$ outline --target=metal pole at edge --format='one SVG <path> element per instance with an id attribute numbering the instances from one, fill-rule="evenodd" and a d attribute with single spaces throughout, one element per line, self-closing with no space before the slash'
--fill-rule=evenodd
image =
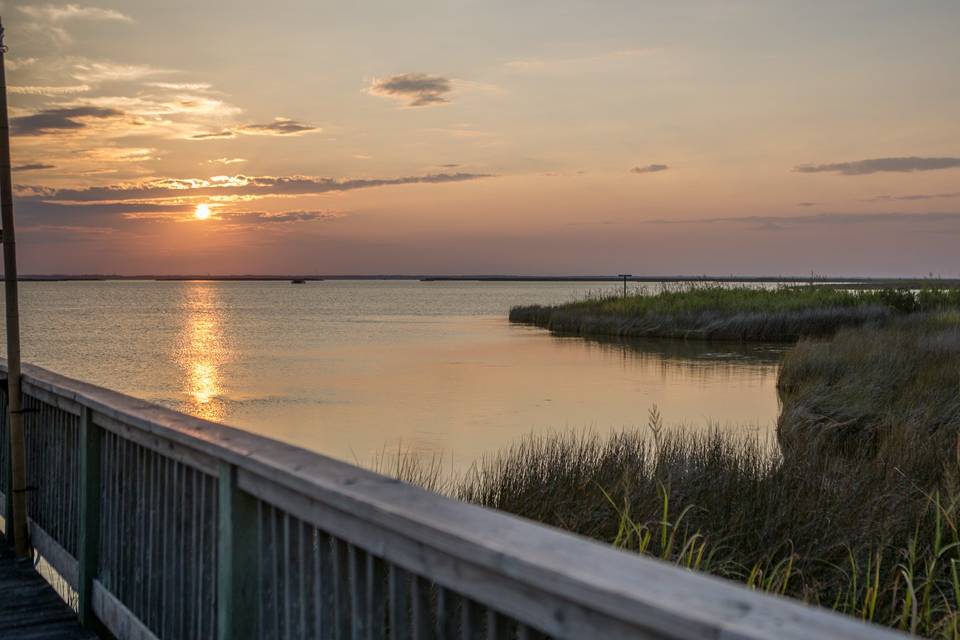
<path id="1" fill-rule="evenodd" d="M 29 555 L 27 524 L 26 468 L 21 386 L 20 340 L 17 273 L 12 192 L 12 175 L 10 151 L 10 138 L 5 71 L 5 47 L 3 41 L 3 27 L 0 19 L 0 207 L 2 230 L 6 311 L 8 420 L 11 484 L 8 488 L 11 495 L 12 514 L 7 513 L 7 538 L 12 536 L 17 557 L 24 558 Z"/>

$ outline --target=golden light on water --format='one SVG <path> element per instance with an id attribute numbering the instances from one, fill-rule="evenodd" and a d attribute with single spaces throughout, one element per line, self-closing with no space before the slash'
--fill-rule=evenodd
<path id="1" fill-rule="evenodd" d="M 190 379 L 191 381 L 191 394 L 195 402 L 202 405 L 208 404 L 219 392 L 217 381 L 217 372 L 213 363 L 204 361 L 197 361 L 192 364 Z"/>
<path id="2" fill-rule="evenodd" d="M 199 220 L 205 220 L 209 218 L 211 214 L 211 211 L 209 205 L 203 203 L 196 206 L 194 213 L 194 217 Z"/>
<path id="3" fill-rule="evenodd" d="M 182 372 L 186 405 L 183 409 L 194 415 L 211 420 L 221 420 L 225 417 L 223 399 L 224 391 L 221 378 L 221 367 L 227 357 L 221 329 L 221 313 L 217 288 L 207 283 L 194 283 L 186 292 L 183 308 L 184 314 L 184 324 L 180 335 L 177 360 Z"/>

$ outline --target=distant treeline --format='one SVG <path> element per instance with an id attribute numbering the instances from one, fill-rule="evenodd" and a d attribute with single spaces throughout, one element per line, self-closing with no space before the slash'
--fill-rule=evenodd
<path id="1" fill-rule="evenodd" d="M 615 275 L 578 275 L 556 276 L 522 275 L 436 275 L 414 274 L 185 274 L 162 275 L 152 274 L 120 275 L 116 274 L 28 274 L 19 276 L 19 281 L 100 281 L 123 280 L 167 281 L 284 281 L 298 279 L 311 281 L 334 280 L 404 280 L 428 282 L 460 281 L 468 282 L 623 282 L 623 277 Z M 627 277 L 628 283 L 759 283 L 816 284 L 824 286 L 841 286 L 849 284 L 872 288 L 892 287 L 920 288 L 929 284 L 930 280 L 917 278 L 818 276 L 762 276 L 672 275 L 639 275 Z M 960 286 L 960 279 L 941 279 L 936 281 L 950 287 Z"/>

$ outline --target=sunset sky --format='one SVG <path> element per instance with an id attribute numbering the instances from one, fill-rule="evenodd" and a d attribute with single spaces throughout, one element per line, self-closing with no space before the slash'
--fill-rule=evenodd
<path id="1" fill-rule="evenodd" d="M 7 37 L 7 71 L 21 271 L 25 273 L 208 274 L 246 273 L 409 274 L 703 274 L 960 275 L 960 2 L 953 0 L 594 2 L 303 2 L 102 1 L 72 4 L 0 0 Z M 206 220 L 195 216 L 198 205 L 209 207 Z"/>

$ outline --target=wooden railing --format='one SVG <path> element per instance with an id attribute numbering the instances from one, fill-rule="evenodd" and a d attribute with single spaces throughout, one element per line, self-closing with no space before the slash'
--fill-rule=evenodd
<path id="1" fill-rule="evenodd" d="M 32 366 L 23 367 L 31 544 L 77 593 L 79 617 L 88 624 L 101 624 L 120 639 L 295 638 L 361 639 L 488 638 L 892 638 L 900 635 L 822 610 L 756 592 L 495 511 L 461 503 L 330 458 L 226 426 L 204 421 Z M 7 492 L 9 451 L 0 452 L 0 490 Z M 0 436 L 7 442 L 6 421 L 1 421 Z M 6 391 L 0 393 L 0 409 L 6 410 Z"/>

